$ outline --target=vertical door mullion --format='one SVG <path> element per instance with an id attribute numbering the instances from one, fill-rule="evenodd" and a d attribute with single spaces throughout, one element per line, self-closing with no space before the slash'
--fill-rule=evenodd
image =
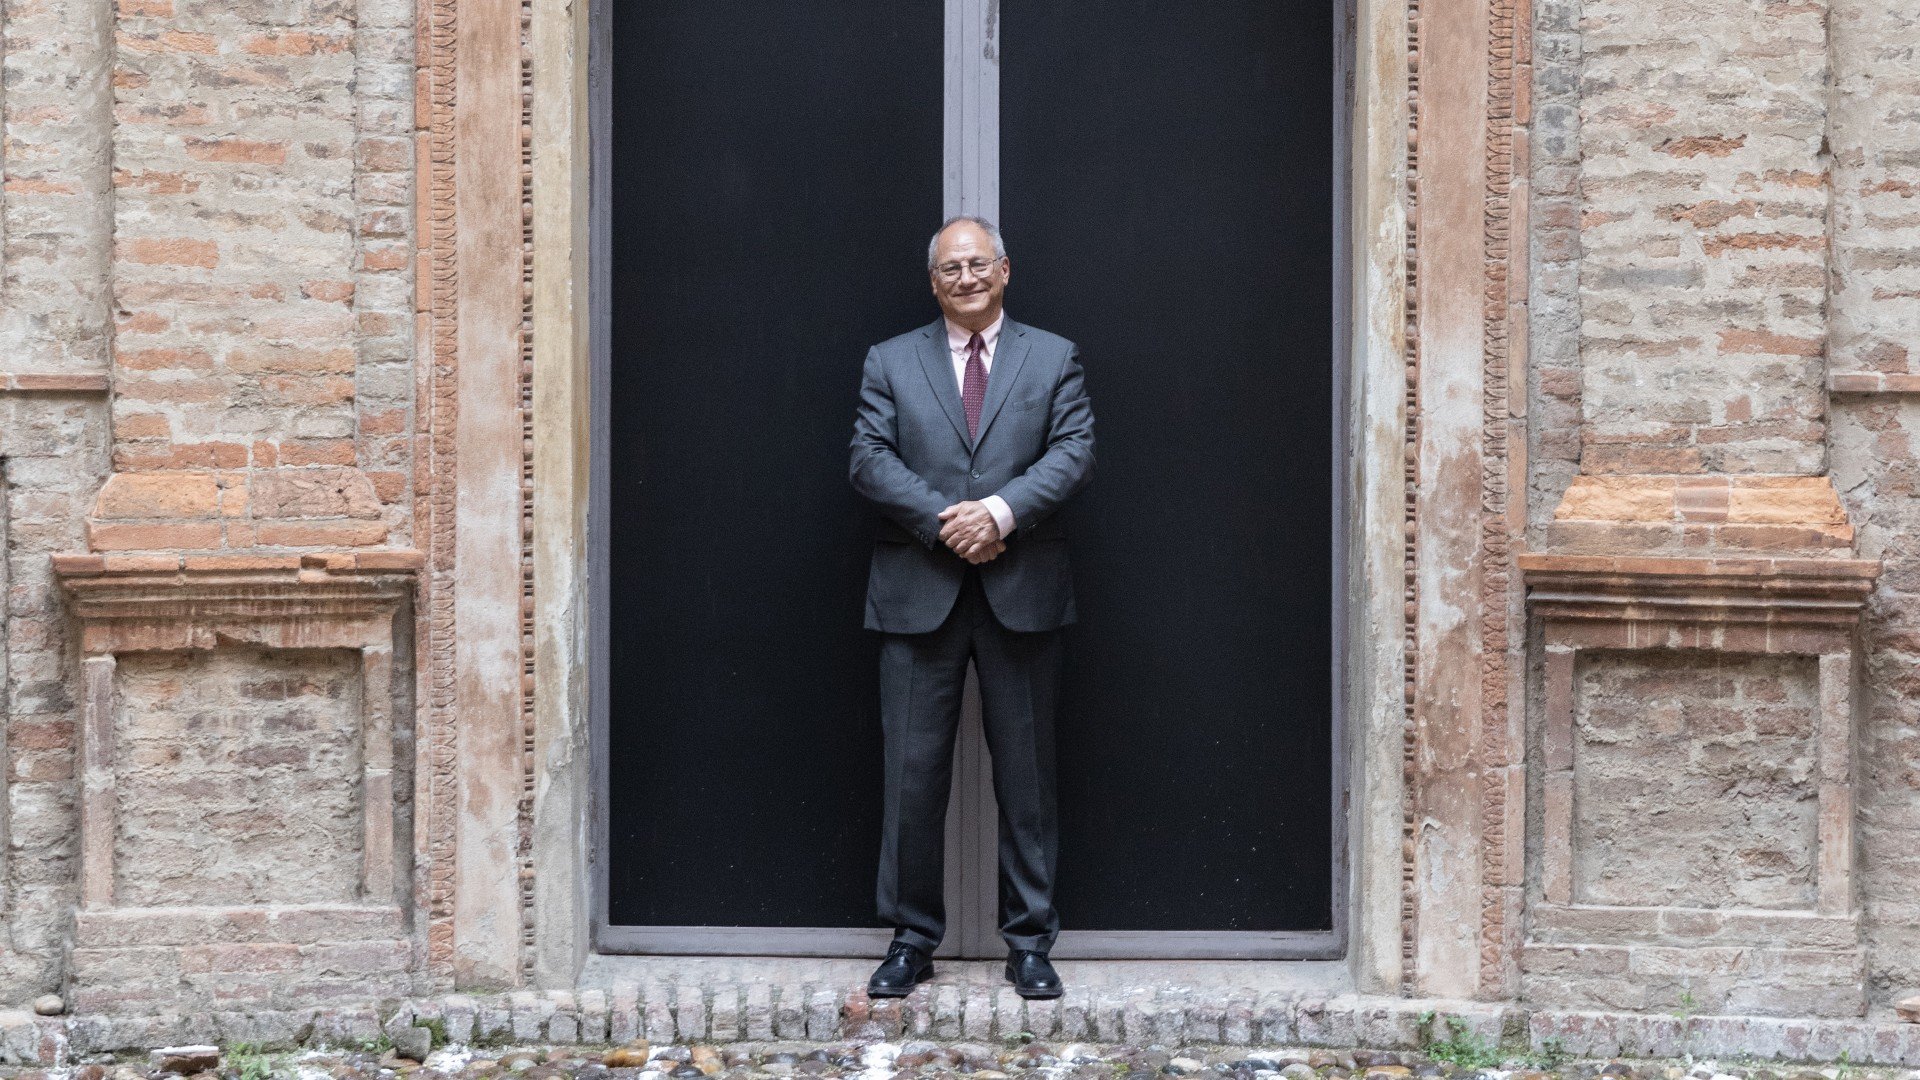
<path id="1" fill-rule="evenodd" d="M 997 221 L 999 210 L 999 69 L 998 0 L 946 0 L 944 45 L 945 65 L 943 180 L 943 206 L 946 216 L 969 214 Z M 992 794 L 990 760 L 983 740 L 977 678 L 968 678 L 963 699 L 963 720 L 955 748 L 954 787 L 947 828 L 947 899 L 949 935 L 945 950 L 969 957 L 989 956 L 995 951 L 998 921 L 997 858 L 997 807 Z"/>
<path id="2" fill-rule="evenodd" d="M 945 0 L 945 97 L 943 203 L 946 215 L 971 214 L 997 221 L 999 208 L 999 61 L 998 16 L 999 0 Z"/>

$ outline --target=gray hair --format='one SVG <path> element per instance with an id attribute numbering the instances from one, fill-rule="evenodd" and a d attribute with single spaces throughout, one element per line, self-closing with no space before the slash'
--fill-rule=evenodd
<path id="1" fill-rule="evenodd" d="M 966 222 L 974 224 L 986 233 L 990 240 L 996 259 L 1006 258 L 1007 253 L 1004 241 L 997 227 L 985 218 L 973 215 L 957 215 L 946 219 L 930 240 L 928 248 L 928 268 L 931 272 L 935 268 L 937 248 L 939 236 L 950 227 L 958 223 Z"/>

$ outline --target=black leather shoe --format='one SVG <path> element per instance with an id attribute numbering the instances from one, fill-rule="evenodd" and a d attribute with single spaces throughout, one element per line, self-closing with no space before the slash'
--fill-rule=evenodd
<path id="1" fill-rule="evenodd" d="M 1045 953 L 1036 951 L 1015 949 L 1009 952 L 1005 970 L 1006 978 L 1013 983 L 1019 996 L 1031 999 L 1058 998 L 1062 993 L 1062 983 Z"/>
<path id="2" fill-rule="evenodd" d="M 868 992 L 871 997 L 904 997 L 911 993 L 914 986 L 931 978 L 934 973 L 930 955 L 910 943 L 896 941 L 890 947 L 886 956 L 869 980 Z"/>

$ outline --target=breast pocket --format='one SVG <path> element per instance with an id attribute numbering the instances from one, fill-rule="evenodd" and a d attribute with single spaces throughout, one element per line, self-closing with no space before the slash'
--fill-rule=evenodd
<path id="1" fill-rule="evenodd" d="M 1013 403 L 1013 408 L 1017 411 L 1036 409 L 1047 405 L 1050 401 L 1050 394 L 1042 394 Z"/>

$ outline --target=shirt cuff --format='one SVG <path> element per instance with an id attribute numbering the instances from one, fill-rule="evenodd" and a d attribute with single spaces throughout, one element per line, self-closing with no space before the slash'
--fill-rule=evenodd
<path id="1" fill-rule="evenodd" d="M 1002 539 L 1012 536 L 1015 526 L 1014 517 L 1010 507 L 1004 499 L 997 495 L 987 495 L 982 501 L 995 521 Z"/>

